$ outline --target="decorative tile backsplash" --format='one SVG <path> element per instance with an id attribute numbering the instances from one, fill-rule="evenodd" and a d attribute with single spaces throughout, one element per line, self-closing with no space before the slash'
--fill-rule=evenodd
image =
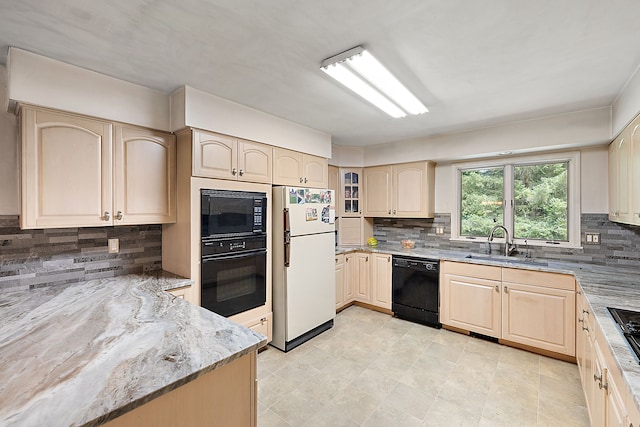
<path id="1" fill-rule="evenodd" d="M 533 258 L 543 258 L 561 261 L 581 262 L 602 265 L 640 267 L 640 227 L 615 223 L 608 220 L 607 214 L 581 214 L 581 237 L 583 245 L 582 249 L 529 246 L 529 252 Z M 400 241 L 404 239 L 410 239 L 415 241 L 417 247 L 448 249 L 481 253 L 485 251 L 486 241 L 478 242 L 450 241 L 451 225 L 451 214 L 436 214 L 435 219 L 398 219 L 376 218 L 374 222 L 374 236 L 382 243 L 389 243 L 400 247 Z M 600 233 L 601 245 L 584 245 L 585 232 Z M 497 254 L 503 250 L 503 244 L 492 243 L 492 253 Z M 527 249 L 520 244 L 516 256 L 523 257 Z M 444 235 L 436 235 L 436 227 L 444 227 Z"/>
<path id="2" fill-rule="evenodd" d="M 19 216 L 0 216 L 0 289 L 20 287 L 33 287 L 60 284 L 113 276 L 157 270 L 161 269 L 162 225 L 156 225 L 30 230 L 19 230 Z M 107 239 L 119 238 L 120 252 L 115 254 L 108 254 Z"/>

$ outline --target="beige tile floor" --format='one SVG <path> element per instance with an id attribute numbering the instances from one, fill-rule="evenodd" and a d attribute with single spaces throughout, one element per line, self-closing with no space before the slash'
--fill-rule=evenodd
<path id="1" fill-rule="evenodd" d="M 405 321 L 360 307 L 352 306 L 338 314 L 333 328 L 288 353 L 270 347 L 258 355 L 258 427 L 285 426 L 332 426 L 403 426 L 589 426 L 577 366 L 572 364 L 444 330 L 439 330 Z"/>

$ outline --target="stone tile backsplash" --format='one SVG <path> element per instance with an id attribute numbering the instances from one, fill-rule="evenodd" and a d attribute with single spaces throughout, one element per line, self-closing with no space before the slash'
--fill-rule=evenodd
<path id="1" fill-rule="evenodd" d="M 0 290 L 10 288 L 20 287 L 24 288 L 67 283 L 161 269 L 162 225 L 155 225 L 31 230 L 20 230 L 18 216 L 0 216 Z M 107 241 L 111 238 L 118 238 L 120 245 L 120 252 L 116 254 L 108 254 Z"/>
<path id="2" fill-rule="evenodd" d="M 543 258 L 561 261 L 571 261 L 602 265 L 640 267 L 640 227 L 615 223 L 608 220 L 607 214 L 581 214 L 581 236 L 583 247 L 578 249 L 529 246 L 529 252 L 533 258 Z M 451 225 L 451 214 L 436 214 L 435 219 L 398 219 L 378 218 L 374 219 L 374 236 L 382 243 L 387 243 L 400 246 L 400 241 L 404 239 L 411 239 L 415 241 L 417 247 L 437 248 L 484 253 L 486 241 L 478 242 L 450 241 Z M 595 232 L 601 234 L 601 245 L 584 245 L 585 232 Z M 503 250 L 503 245 L 493 243 L 492 248 L 492 253 L 496 254 Z M 516 256 L 523 257 L 527 249 L 520 245 Z M 444 227 L 444 235 L 436 235 L 436 227 Z"/>

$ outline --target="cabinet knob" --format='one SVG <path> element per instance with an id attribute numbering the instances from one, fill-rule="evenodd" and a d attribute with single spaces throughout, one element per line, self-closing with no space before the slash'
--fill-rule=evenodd
<path id="1" fill-rule="evenodd" d="M 389 209 L 388 214 L 391 214 L 391 210 L 390 211 Z"/>
<path id="2" fill-rule="evenodd" d="M 242 176 L 244 175 L 244 173 L 243 169 L 240 169 L 239 171 L 239 175 Z"/>
<path id="3" fill-rule="evenodd" d="M 508 293 L 508 287 L 506 286 L 504 286 L 504 292 L 507 293 Z"/>
<path id="4" fill-rule="evenodd" d="M 391 257 L 388 257 L 388 262 L 391 262 Z"/>
<path id="5" fill-rule="evenodd" d="M 308 180 L 305 176 L 304 181 L 304 183 L 307 183 Z"/>
<path id="6" fill-rule="evenodd" d="M 235 176 L 237 175 L 237 170 L 238 169 L 234 168 L 232 170 L 232 175 Z"/>
<path id="7" fill-rule="evenodd" d="M 299 180 L 300 183 L 303 183 L 303 179 L 302 176 Z"/>
<path id="8" fill-rule="evenodd" d="M 267 321 L 267 319 L 268 318 L 264 317 L 260 319 L 260 322 L 263 323 Z"/>
<path id="9" fill-rule="evenodd" d="M 495 287 L 495 291 L 498 292 L 499 292 L 499 287 L 497 284 Z"/>
<path id="10" fill-rule="evenodd" d="M 394 208 L 393 212 L 394 216 L 396 214 L 396 210 Z"/>
<path id="11" fill-rule="evenodd" d="M 115 219 L 117 220 L 121 220 L 123 219 L 123 215 L 122 211 L 117 211 L 116 216 L 115 214 Z"/>
<path id="12" fill-rule="evenodd" d="M 102 220 L 105 221 L 109 221 L 110 219 L 110 213 L 107 211 L 105 211 L 102 217 Z"/>

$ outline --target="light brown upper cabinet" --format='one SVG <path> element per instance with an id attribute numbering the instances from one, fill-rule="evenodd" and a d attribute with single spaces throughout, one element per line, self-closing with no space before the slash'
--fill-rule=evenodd
<path id="1" fill-rule="evenodd" d="M 409 163 L 364 168 L 364 217 L 371 217 L 430 218 L 434 216 L 434 188 L 435 166 L 433 162 L 422 161 Z"/>
<path id="2" fill-rule="evenodd" d="M 629 211 L 630 207 L 630 181 L 631 177 L 629 165 L 630 165 L 630 130 L 628 126 L 609 146 L 609 220 L 618 222 L 629 223 L 631 216 Z"/>
<path id="3" fill-rule="evenodd" d="M 277 147 L 273 149 L 273 168 L 274 172 L 273 181 L 273 185 L 282 185 L 299 186 L 313 188 L 327 188 L 328 184 L 328 159 Z"/>
<path id="4" fill-rule="evenodd" d="M 631 196 L 631 203 L 630 222 L 633 224 L 640 225 L 640 115 L 631 123 L 629 132 L 630 148 L 630 176 L 631 182 L 630 186 Z"/>
<path id="5" fill-rule="evenodd" d="M 259 143 L 240 139 L 224 135 L 198 130 L 193 130 L 193 176 L 262 183 L 272 183 L 272 147 Z"/>
<path id="6" fill-rule="evenodd" d="M 175 156 L 176 148 L 174 136 L 140 128 L 121 125 L 68 113 L 26 106 L 21 108 L 22 134 L 22 199 L 21 228 L 89 227 L 94 226 L 175 222 Z M 115 127 L 115 141 L 112 135 Z"/>
<path id="7" fill-rule="evenodd" d="M 340 217 L 361 217 L 363 214 L 362 200 L 363 190 L 362 182 L 363 172 L 363 168 L 340 168 L 340 181 L 339 196 L 338 200 L 340 201 L 339 207 Z"/>

